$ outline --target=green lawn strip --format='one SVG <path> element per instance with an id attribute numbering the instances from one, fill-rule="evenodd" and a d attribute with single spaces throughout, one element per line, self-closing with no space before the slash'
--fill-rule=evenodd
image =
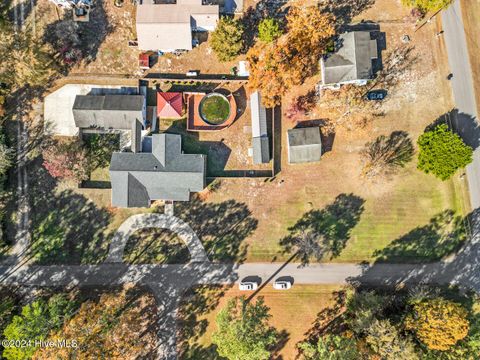
<path id="1" fill-rule="evenodd" d="M 431 237 L 427 230 L 431 231 L 431 220 L 450 210 L 457 216 L 464 216 L 465 212 L 462 197 L 460 180 L 456 177 L 452 180 L 442 182 L 432 177 L 413 170 L 411 175 L 406 176 L 391 193 L 377 197 L 373 196 L 365 198 L 365 209 L 360 218 L 359 222 L 353 229 L 345 247 L 338 257 L 325 261 L 334 262 L 350 262 L 373 261 L 382 257 L 384 261 L 401 262 L 412 262 L 435 261 L 440 257 L 458 248 L 463 237 L 459 235 L 456 239 L 446 236 Z M 311 209 L 307 205 L 307 198 L 305 194 L 299 194 L 298 201 L 282 207 L 271 221 L 271 231 L 264 236 L 260 242 L 254 239 L 249 242 L 247 261 L 283 261 L 289 258 L 289 254 L 282 254 L 282 250 L 278 243 L 280 238 L 286 234 L 286 229 L 298 220 L 298 215 Z M 380 252 L 396 240 L 400 240 L 394 244 L 395 248 L 383 254 Z M 419 240 L 424 243 L 415 244 L 414 237 L 418 234 L 425 235 Z M 442 246 L 444 248 L 428 250 L 430 246 Z M 402 253 L 401 246 L 408 250 Z M 386 253 L 390 254 L 385 261 Z"/>
<path id="2" fill-rule="evenodd" d="M 453 250 L 448 250 L 456 239 L 448 239 L 448 246 L 440 234 L 442 230 L 432 230 L 432 220 L 450 210 L 456 215 L 461 216 L 463 212 L 458 207 L 457 195 L 453 190 L 453 180 L 446 182 L 441 182 L 432 177 L 427 177 L 417 173 L 402 186 L 396 187 L 395 192 L 376 202 L 366 201 L 365 210 L 358 225 L 353 229 L 351 238 L 346 247 L 338 258 L 334 259 L 335 262 L 370 261 L 377 259 L 390 262 L 416 262 L 435 261 Z M 459 242 L 462 237 L 458 237 Z M 445 248 L 440 247 L 445 244 Z"/>

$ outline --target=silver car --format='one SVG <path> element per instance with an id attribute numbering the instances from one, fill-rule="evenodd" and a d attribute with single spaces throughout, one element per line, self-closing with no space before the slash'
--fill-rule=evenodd
<path id="1" fill-rule="evenodd" d="M 273 288 L 277 290 L 287 290 L 291 288 L 292 287 L 292 283 L 289 281 L 280 280 L 276 280 L 273 285 Z"/>
<path id="2" fill-rule="evenodd" d="M 258 287 L 258 283 L 251 281 L 241 281 L 239 285 L 239 289 L 242 291 L 252 291 L 257 289 Z"/>

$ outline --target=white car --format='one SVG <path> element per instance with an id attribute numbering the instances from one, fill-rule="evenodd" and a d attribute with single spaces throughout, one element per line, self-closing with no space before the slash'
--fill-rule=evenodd
<path id="1" fill-rule="evenodd" d="M 292 286 L 291 282 L 289 281 L 282 281 L 278 280 L 274 282 L 273 287 L 274 289 L 279 290 L 287 290 L 291 288 Z"/>
<path id="2" fill-rule="evenodd" d="M 250 281 L 246 281 L 244 282 L 240 282 L 239 287 L 240 290 L 243 291 L 250 291 L 255 290 L 258 288 L 258 284 L 255 282 Z"/>

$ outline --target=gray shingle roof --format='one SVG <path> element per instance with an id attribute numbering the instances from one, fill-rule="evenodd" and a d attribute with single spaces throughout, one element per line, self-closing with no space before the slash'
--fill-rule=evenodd
<path id="1" fill-rule="evenodd" d="M 109 129 L 109 128 L 127 130 L 131 130 L 133 121 L 137 120 L 143 123 L 143 110 L 145 101 L 144 96 L 140 95 L 77 95 L 72 109 L 75 125 L 79 128 L 88 128 L 95 127 Z"/>
<path id="2" fill-rule="evenodd" d="M 136 21 L 136 25 L 138 45 L 141 50 L 155 50 L 170 51 L 179 49 L 192 50 L 192 30 L 201 29 L 210 31 L 214 29 L 219 18 L 219 5 L 203 5 L 201 0 L 194 1 L 179 1 L 175 4 L 143 4 L 137 6 Z"/>
<path id="3" fill-rule="evenodd" d="M 320 161 L 322 152 L 320 131 L 319 127 L 312 127 L 308 128 L 297 128 L 288 130 L 288 155 L 289 163 L 299 163 Z"/>
<path id="4" fill-rule="evenodd" d="M 257 91 L 252 93 L 250 97 L 251 118 L 252 126 L 252 139 L 253 161 L 254 164 L 268 163 L 270 160 L 269 141 L 267 127 L 266 110 L 263 104 L 262 106 L 260 93 Z"/>
<path id="5" fill-rule="evenodd" d="M 322 78 L 323 85 L 330 84 L 335 84 L 369 79 L 372 74 L 372 59 L 378 58 L 377 49 L 377 41 L 372 39 L 369 31 L 355 31 L 341 34 L 338 40 L 339 48 L 335 53 L 330 55 L 325 59 L 321 58 Z"/>
<path id="6" fill-rule="evenodd" d="M 271 160 L 270 159 L 269 140 L 268 137 L 256 137 L 252 139 L 253 151 L 253 163 L 256 164 L 267 163 Z"/>
<path id="7" fill-rule="evenodd" d="M 172 134 L 154 134 L 152 138 L 152 153 L 130 153 L 124 152 L 113 153 L 110 166 L 110 174 L 112 186 L 112 205 L 122 207 L 148 207 L 153 200 L 189 201 L 190 193 L 203 190 L 205 182 L 206 156 L 201 154 L 181 154 L 181 136 Z"/>

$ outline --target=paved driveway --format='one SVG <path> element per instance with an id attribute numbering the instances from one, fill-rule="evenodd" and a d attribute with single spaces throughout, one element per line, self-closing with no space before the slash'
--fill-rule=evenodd
<path id="1" fill-rule="evenodd" d="M 204 247 L 196 234 L 186 222 L 172 215 L 162 214 L 138 214 L 130 217 L 120 226 L 113 238 L 109 248 L 109 252 L 107 257 L 106 262 L 122 262 L 125 246 L 130 236 L 137 230 L 148 228 L 153 228 L 168 229 L 177 234 L 180 239 L 187 245 L 191 258 L 191 262 L 204 262 L 208 260 Z"/>

